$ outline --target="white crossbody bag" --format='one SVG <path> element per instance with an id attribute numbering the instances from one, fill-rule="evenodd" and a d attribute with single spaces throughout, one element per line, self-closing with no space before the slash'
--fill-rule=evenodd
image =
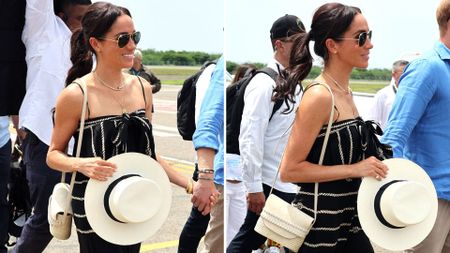
<path id="1" fill-rule="evenodd" d="M 299 250 L 316 219 L 317 214 L 318 192 L 319 183 L 315 182 L 314 193 L 314 217 L 312 217 L 295 207 L 290 203 L 288 203 L 272 193 L 274 186 L 279 174 L 280 166 L 279 167 L 276 175 L 269 195 L 255 227 L 255 231 L 264 236 L 282 245 L 295 252 Z M 327 88 L 331 94 L 332 102 L 330 116 L 318 164 L 322 165 L 327 144 L 331 129 L 332 123 L 334 116 L 334 108 L 335 104 L 333 94 L 329 86 L 326 84 L 319 83 Z"/>
<path id="2" fill-rule="evenodd" d="M 66 173 L 62 172 L 61 182 L 55 185 L 52 194 L 49 199 L 48 212 L 48 220 L 50 227 L 50 232 L 56 239 L 65 240 L 69 238 L 71 234 L 72 220 L 73 213 L 71 206 L 72 193 L 76 175 L 75 171 L 72 173 L 70 185 L 65 182 Z M 81 147 L 85 122 L 85 118 L 87 103 L 87 89 L 83 82 L 80 81 L 83 92 L 83 104 L 80 121 L 79 135 L 78 139 L 76 155 L 77 159 L 80 155 Z"/>

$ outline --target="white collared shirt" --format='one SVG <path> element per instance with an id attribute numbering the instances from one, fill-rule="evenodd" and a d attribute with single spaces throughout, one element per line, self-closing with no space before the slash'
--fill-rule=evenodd
<path id="1" fill-rule="evenodd" d="M 62 20 L 54 14 L 53 7 L 53 1 L 49 0 L 27 0 L 24 29 L 22 35 L 22 39 L 26 47 L 27 76 L 26 83 L 26 93 L 19 112 L 20 127 L 25 127 L 31 131 L 43 142 L 49 145 L 50 143 L 53 126 L 51 109 L 55 107 L 57 97 L 65 86 L 65 81 L 68 71 L 71 66 L 70 55 L 70 38 L 72 34 L 70 30 Z"/>
<path id="2" fill-rule="evenodd" d="M 395 99 L 396 94 L 393 87 L 395 85 L 392 81 L 391 84 L 385 87 L 378 91 L 374 97 L 372 106 L 368 114 L 368 120 L 373 120 L 380 125 L 383 131 L 385 130 L 387 123 L 388 117 Z"/>
<path id="3" fill-rule="evenodd" d="M 282 113 L 287 107 L 285 103 L 277 110 L 269 123 L 269 121 L 274 105 L 271 99 L 276 82 L 273 79 L 264 73 L 259 73 L 250 82 L 245 90 L 244 99 L 244 106 L 240 130 L 239 143 L 240 152 L 245 184 L 249 193 L 259 192 L 263 192 L 262 183 L 272 186 L 279 164 L 290 134 L 291 126 L 295 117 L 295 112 L 300 100 L 300 93 L 296 96 L 296 102 L 292 111 L 286 115 Z M 294 184 L 281 182 L 279 175 L 274 188 L 280 191 L 290 193 L 295 193 L 297 188 Z M 274 59 L 269 62 L 268 66 L 278 72 L 277 64 L 283 70 L 283 66 Z M 298 94 L 301 88 L 297 87 Z"/>
<path id="4" fill-rule="evenodd" d="M 213 71 L 215 68 L 216 64 L 210 64 L 204 69 L 202 73 L 199 77 L 196 83 L 196 90 L 195 111 L 195 121 L 196 125 L 199 118 L 200 110 L 203 99 L 210 82 Z"/>

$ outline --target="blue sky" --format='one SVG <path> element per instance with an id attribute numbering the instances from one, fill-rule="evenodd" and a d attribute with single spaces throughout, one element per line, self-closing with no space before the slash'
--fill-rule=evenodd
<path id="1" fill-rule="evenodd" d="M 145 49 L 152 48 L 158 50 L 176 50 L 199 51 L 210 53 L 223 53 L 224 36 L 223 33 L 224 20 L 223 16 L 224 4 L 224 0 L 116 0 L 106 0 L 114 4 L 126 7 L 130 10 L 137 30 L 141 31 L 142 35 L 141 41 L 138 47 Z"/>
<path id="2" fill-rule="evenodd" d="M 227 59 L 238 63 L 251 62 L 266 62 L 272 57 L 272 52 L 269 37 L 269 31 L 272 24 L 277 18 L 287 13 L 299 16 L 309 30 L 312 13 L 321 5 L 329 1 L 317 0 L 166 0 L 110 0 L 110 2 L 127 7 L 132 13 L 136 28 L 142 32 L 143 36 L 139 48 L 152 48 L 158 50 L 196 50 L 211 53 L 221 53 L 225 50 Z M 439 0 L 423 0 L 419 1 L 399 0 L 342 0 L 341 3 L 359 6 L 373 31 L 373 48 L 369 62 L 369 68 L 390 68 L 391 64 L 401 55 L 407 52 L 424 52 L 430 49 L 438 38 L 438 29 L 435 18 L 435 13 Z M 225 34 L 223 29 L 225 25 Z"/>
<path id="3" fill-rule="evenodd" d="M 424 52 L 431 48 L 435 41 L 439 39 L 438 28 L 435 17 L 435 13 L 439 0 L 423 0 L 419 1 L 399 0 L 344 0 L 338 2 L 359 7 L 368 21 L 369 26 L 373 31 L 373 41 L 374 47 L 371 51 L 369 63 L 369 68 L 389 68 L 395 59 L 405 52 L 416 51 Z M 226 0 L 227 7 L 227 17 L 225 21 L 226 29 L 226 47 L 227 59 L 241 63 L 249 61 L 266 62 L 272 57 L 272 51 L 269 36 L 269 31 L 273 22 L 286 13 L 296 15 L 301 18 L 309 31 L 313 13 L 320 5 L 332 1 L 314 0 Z"/>

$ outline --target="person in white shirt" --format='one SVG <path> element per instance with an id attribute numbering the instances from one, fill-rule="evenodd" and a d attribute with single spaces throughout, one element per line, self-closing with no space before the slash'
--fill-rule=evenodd
<path id="1" fill-rule="evenodd" d="M 226 235 L 226 245 L 227 247 L 239 230 L 245 219 L 247 207 L 246 198 L 246 188 L 243 181 L 243 173 L 241 163 L 240 155 L 231 153 L 225 153 L 226 167 L 227 174 L 226 172 L 225 207 L 225 220 L 227 221 L 227 225 L 225 233 Z M 242 64 L 236 71 L 235 75 L 231 83 L 232 86 L 241 79 L 256 70 L 256 66 L 252 64 Z M 227 122 L 229 122 L 232 115 L 227 115 Z"/>
<path id="2" fill-rule="evenodd" d="M 410 63 L 405 60 L 398 60 L 393 63 L 392 72 L 392 78 L 390 84 L 377 92 L 374 98 L 373 104 L 369 112 L 368 119 L 373 120 L 380 125 L 381 129 L 384 131 L 391 108 L 394 101 L 398 86 L 400 77 L 402 75 L 404 68 Z"/>
<path id="3" fill-rule="evenodd" d="M 243 177 L 248 193 L 247 198 L 248 208 L 245 220 L 238 232 L 228 246 L 227 253 L 245 253 L 257 249 L 265 242 L 266 238 L 254 231 L 257 220 L 268 196 L 278 170 L 278 166 L 289 135 L 290 127 L 294 120 L 296 107 L 300 98 L 300 85 L 293 91 L 296 95 L 295 101 L 288 101 L 287 98 L 269 121 L 274 105 L 273 97 L 276 83 L 270 76 L 260 72 L 250 82 L 245 90 L 244 97 L 244 104 L 239 139 L 239 146 L 242 167 L 244 173 Z M 279 73 L 288 66 L 290 53 L 293 44 L 293 40 L 296 35 L 305 33 L 304 26 L 298 17 L 291 15 L 285 15 L 274 22 L 270 31 L 270 36 L 275 55 L 267 66 Z M 289 183 L 284 183 L 278 178 L 274 187 L 273 193 L 286 201 L 291 202 L 296 192 L 296 185 Z"/>
<path id="4" fill-rule="evenodd" d="M 33 209 L 33 213 L 24 226 L 22 233 L 13 252 L 20 253 L 42 253 L 52 238 L 47 219 L 48 200 L 55 184 L 61 180 L 61 173 L 49 168 L 45 162 L 53 128 L 52 115 L 52 110 L 55 106 L 56 98 L 64 87 L 67 72 L 71 66 L 70 57 L 70 39 L 73 31 L 81 26 L 81 19 L 91 2 L 90 0 L 61 0 L 57 1 L 45 0 L 27 0 L 26 7 L 26 19 L 22 37 L 26 50 L 26 60 L 28 68 L 26 82 L 26 93 L 19 112 L 19 126 L 22 130 L 18 133 L 23 139 L 24 162 L 27 169 L 27 177 L 30 189 L 30 193 Z"/>
<path id="5" fill-rule="evenodd" d="M 207 229 L 210 219 L 210 214 L 204 215 L 193 204 L 190 215 L 187 220 L 180 235 L 179 240 L 178 249 L 177 253 L 183 253 L 196 252 L 199 244 Z M 213 71 L 215 68 L 216 64 L 209 64 L 203 71 L 199 77 L 196 83 L 195 112 L 195 120 L 196 126 L 200 115 L 200 110 L 205 94 L 210 82 Z M 195 170 L 192 177 L 194 181 L 198 181 L 198 165 L 196 162 L 195 166 Z M 197 160 L 197 157 L 194 158 Z"/>

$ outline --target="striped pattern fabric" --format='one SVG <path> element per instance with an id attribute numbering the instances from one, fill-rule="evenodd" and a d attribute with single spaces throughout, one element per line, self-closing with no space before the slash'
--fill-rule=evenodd
<path id="1" fill-rule="evenodd" d="M 321 183 L 319 185 L 318 208 L 317 219 L 299 251 L 303 253 L 349 252 L 374 252 L 369 241 L 362 230 L 358 218 L 356 206 L 357 194 L 361 180 L 360 178 L 349 178 L 347 179 Z M 361 140 L 361 128 L 366 126 L 360 117 L 355 119 L 347 120 L 334 123 L 332 127 L 323 163 L 325 165 L 336 165 L 357 163 L 363 159 L 363 154 Z M 313 217 L 314 215 L 314 183 L 298 183 L 299 189 L 293 204 L 295 206 Z M 307 158 L 308 161 L 317 164 L 319 159 L 320 153 L 324 138 L 326 127 L 325 125 L 321 130 Z"/>
<path id="2" fill-rule="evenodd" d="M 86 120 L 80 157 L 100 157 L 106 160 L 115 155 L 127 152 L 137 152 L 149 155 L 155 159 L 155 150 L 151 124 L 145 115 L 145 110 L 141 109 L 129 114 L 97 117 Z M 81 173 L 77 173 L 73 191 L 72 204 L 74 215 L 74 219 L 80 244 L 81 252 L 139 252 L 139 246 L 134 245 L 130 246 L 120 246 L 109 243 L 100 238 L 92 229 L 86 217 L 84 206 L 84 194 L 89 178 Z M 76 148 L 78 140 L 78 130 L 74 135 Z"/>

